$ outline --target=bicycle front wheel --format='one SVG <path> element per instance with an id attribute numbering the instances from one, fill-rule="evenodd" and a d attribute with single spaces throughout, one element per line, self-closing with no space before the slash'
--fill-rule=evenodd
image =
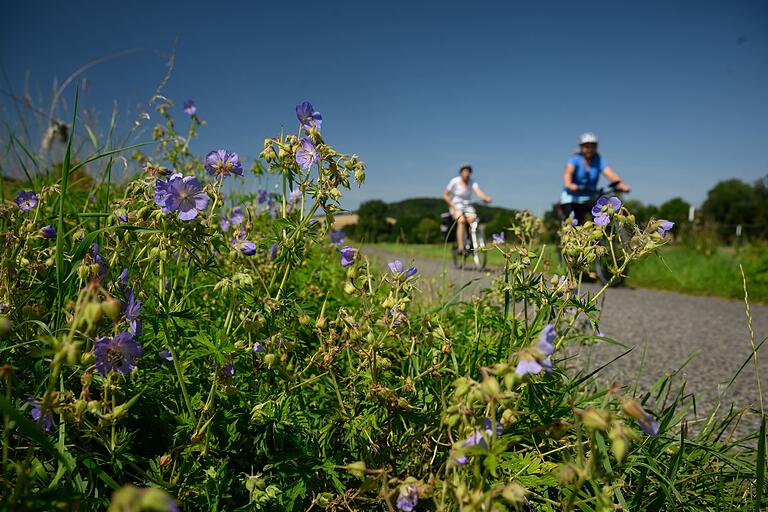
<path id="1" fill-rule="evenodd" d="M 485 269 L 487 264 L 487 253 L 485 250 L 485 243 L 484 228 L 478 225 L 477 229 L 473 230 L 472 237 L 472 248 L 471 252 L 472 256 L 472 263 L 475 269 L 476 270 L 480 271 Z"/>

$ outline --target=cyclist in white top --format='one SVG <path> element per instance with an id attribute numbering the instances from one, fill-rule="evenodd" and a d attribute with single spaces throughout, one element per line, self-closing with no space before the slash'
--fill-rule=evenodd
<path id="1" fill-rule="evenodd" d="M 467 224 L 474 222 L 477 217 L 475 210 L 470 203 L 473 191 L 477 193 L 478 197 L 486 203 L 491 203 L 492 199 L 482 191 L 477 183 L 471 179 L 472 167 L 468 164 L 464 164 L 460 167 L 459 176 L 452 178 L 446 188 L 443 195 L 444 200 L 448 205 L 452 216 L 457 222 L 456 234 L 457 242 L 457 252 L 462 253 L 464 246 L 464 238 Z"/>

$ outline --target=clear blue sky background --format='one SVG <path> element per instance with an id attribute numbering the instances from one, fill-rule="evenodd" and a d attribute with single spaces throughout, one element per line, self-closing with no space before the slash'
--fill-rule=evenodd
<path id="1" fill-rule="evenodd" d="M 678 195 L 698 205 L 716 181 L 734 176 L 751 182 L 768 173 L 768 3 L 763 1 L 545 2 L 237 2 L 73 1 L 65 2 L 6 2 L 0 20 L 0 57 L 9 81 L 0 80 L 0 88 L 20 93 L 27 78 L 32 96 L 47 99 L 53 77 L 63 78 L 88 61 L 129 48 L 143 47 L 168 52 L 178 37 L 176 66 L 164 93 L 178 102 L 195 98 L 200 116 L 209 122 L 192 148 L 201 153 L 220 147 L 236 150 L 251 164 L 266 136 L 295 127 L 294 105 L 307 98 L 322 112 L 324 137 L 341 150 L 357 152 L 370 166 L 366 185 L 349 193 L 342 204 L 351 209 L 369 197 L 393 200 L 418 196 L 438 196 L 461 162 L 472 162 L 477 180 L 499 206 L 543 210 L 558 198 L 563 166 L 581 131 L 595 131 L 601 138 L 601 153 L 633 188 L 634 198 L 657 204 Z M 108 115 L 114 100 L 135 115 L 135 106 L 150 97 L 165 70 L 163 57 L 141 51 L 89 69 L 82 102 Z M 0 101 L 8 116 L 10 102 L 4 95 Z"/>

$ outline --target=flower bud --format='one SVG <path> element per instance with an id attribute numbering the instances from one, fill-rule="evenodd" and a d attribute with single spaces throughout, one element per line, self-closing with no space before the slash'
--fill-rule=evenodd
<path id="1" fill-rule="evenodd" d="M 495 377 L 489 377 L 484 379 L 481 385 L 484 393 L 489 397 L 493 398 L 497 397 L 500 393 L 500 387 L 498 382 Z"/>
<path id="2" fill-rule="evenodd" d="M 75 401 L 75 412 L 77 416 L 80 416 L 87 411 L 88 407 L 88 402 L 84 400 L 79 399 Z"/>
<path id="3" fill-rule="evenodd" d="M 356 265 L 350 265 L 352 266 L 348 267 L 347 273 L 347 277 L 351 279 L 352 279 L 356 278 L 358 274 L 357 267 Z"/>
<path id="4" fill-rule="evenodd" d="M 166 453 L 166 454 L 162 455 L 159 460 L 159 466 L 161 469 L 167 465 L 172 461 L 172 457 L 171 455 Z"/>
<path id="5" fill-rule="evenodd" d="M 87 410 L 92 414 L 98 414 L 100 411 L 100 405 L 98 401 L 96 400 L 92 400 L 87 403 Z"/>
<path id="6" fill-rule="evenodd" d="M 621 463 L 624 459 L 628 450 L 629 444 L 626 438 L 623 434 L 622 428 L 619 426 L 612 429 L 608 434 L 611 441 L 611 449 L 617 461 Z"/>
<path id="7" fill-rule="evenodd" d="M 276 358 L 275 354 L 271 353 L 269 353 L 264 356 L 264 361 L 268 368 L 272 368 L 276 362 Z"/>
<path id="8" fill-rule="evenodd" d="M 102 311 L 101 304 L 93 302 L 86 304 L 84 312 L 84 317 L 90 325 L 96 324 L 101 318 L 103 313 Z"/>
<path id="9" fill-rule="evenodd" d="M 95 362 L 95 355 L 92 351 L 90 352 L 85 352 L 81 354 L 81 363 L 85 365 L 89 366 Z"/>
<path id="10" fill-rule="evenodd" d="M 516 483 L 512 482 L 505 486 L 502 492 L 502 496 L 510 503 L 516 505 L 521 505 L 525 504 L 526 500 L 525 496 L 526 492 L 525 488 Z"/>
<path id="11" fill-rule="evenodd" d="M 512 409 L 505 409 L 502 414 L 501 421 L 502 424 L 505 428 L 512 424 L 516 420 L 515 413 Z"/>
<path id="12" fill-rule="evenodd" d="M 322 329 L 325 327 L 327 322 L 325 316 L 321 316 L 316 319 L 315 325 L 317 329 Z"/>
<path id="13" fill-rule="evenodd" d="M 348 294 L 353 294 L 357 291 L 355 287 L 351 282 L 347 281 L 344 286 L 344 291 Z"/>
<path id="14" fill-rule="evenodd" d="M 623 400 L 621 405 L 622 409 L 626 414 L 639 421 L 645 419 L 646 413 L 642 406 L 636 401 L 632 399 L 627 400 Z"/>
<path id="15" fill-rule="evenodd" d="M 118 321 L 121 311 L 121 306 L 120 301 L 113 297 L 110 297 L 101 303 L 102 312 L 114 322 Z"/>
<path id="16" fill-rule="evenodd" d="M 333 200 L 337 200 L 341 197 L 341 193 L 338 188 L 334 187 L 329 191 L 329 195 Z"/>
<path id="17" fill-rule="evenodd" d="M 360 478 L 364 478 L 366 469 L 366 465 L 364 461 L 359 461 L 353 463 L 346 466 L 346 469 L 354 476 Z"/>
<path id="18" fill-rule="evenodd" d="M 607 429 L 608 425 L 607 421 L 602 413 L 594 409 L 590 408 L 585 411 L 582 415 L 582 422 L 588 430 L 599 430 L 603 431 Z"/>
<path id="19" fill-rule="evenodd" d="M 355 172 L 354 176 L 357 183 L 362 183 L 364 182 L 366 177 L 365 172 L 363 169 L 357 169 Z"/>
<path id="20" fill-rule="evenodd" d="M 9 336 L 13 331 L 14 325 L 8 316 L 4 315 L 0 315 L 0 337 L 4 337 Z"/>

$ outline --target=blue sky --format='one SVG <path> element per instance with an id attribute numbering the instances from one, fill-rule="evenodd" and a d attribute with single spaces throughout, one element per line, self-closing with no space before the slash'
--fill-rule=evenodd
<path id="1" fill-rule="evenodd" d="M 324 114 L 323 137 L 340 150 L 358 153 L 369 166 L 367 184 L 348 193 L 342 204 L 351 209 L 370 197 L 392 200 L 418 196 L 438 196 L 461 162 L 472 162 L 477 180 L 498 206 L 544 211 L 558 198 L 564 164 L 582 131 L 595 131 L 601 138 L 601 153 L 633 188 L 633 198 L 657 204 L 678 195 L 698 205 L 716 181 L 734 176 L 751 182 L 768 173 L 768 30 L 768 3 L 760 1 L 560 2 L 295 2 L 288 4 L 253 2 L 144 2 L 8 2 L 0 22 L 0 57 L 8 79 L 0 77 L 0 88 L 20 93 L 27 82 L 32 98 L 48 98 L 53 77 L 61 80 L 87 61 L 130 48 L 148 48 L 167 53 L 178 39 L 175 70 L 163 93 L 178 101 L 194 98 L 200 115 L 209 122 L 192 148 L 200 154 L 222 146 L 239 152 L 249 165 L 260 150 L 264 137 L 295 127 L 294 106 L 305 98 Z M 155 52 L 142 50 L 89 69 L 81 101 L 107 115 L 116 99 L 128 124 L 138 104 L 148 100 L 163 75 L 165 60 Z M 3 94 L 0 103 L 7 118 L 12 104 Z"/>

